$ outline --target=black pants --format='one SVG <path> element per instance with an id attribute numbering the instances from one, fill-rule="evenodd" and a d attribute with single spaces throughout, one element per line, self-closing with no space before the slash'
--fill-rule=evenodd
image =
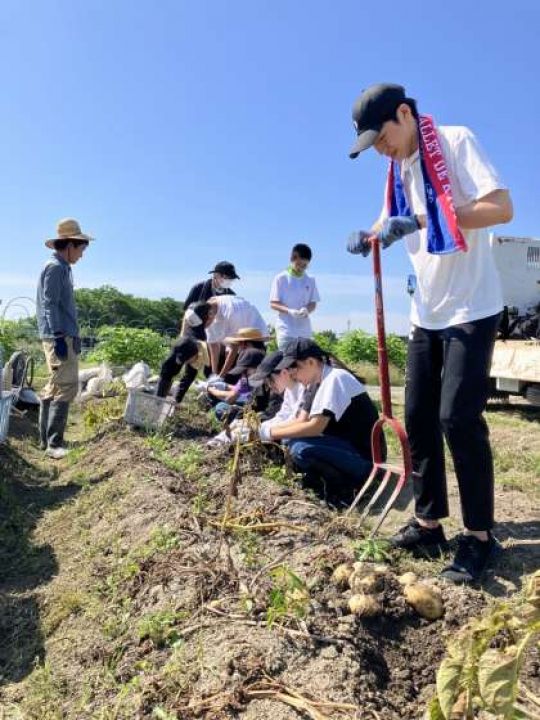
<path id="1" fill-rule="evenodd" d="M 439 330 L 428 330 L 414 326 L 409 342 L 406 375 L 405 402 L 406 425 L 415 470 L 414 489 L 417 516 L 426 519 L 439 519 L 448 516 L 448 502 L 444 459 L 443 434 L 447 441 L 453 460 L 458 483 L 464 524 L 469 530 L 489 530 L 494 524 L 494 487 L 493 466 L 488 427 L 483 415 L 488 395 L 489 370 L 499 315 Z"/>
<path id="2" fill-rule="evenodd" d="M 159 382 L 156 394 L 161 397 L 166 397 L 171 387 L 174 378 L 184 366 L 184 371 L 179 383 L 178 389 L 175 397 L 177 403 L 182 401 L 187 391 L 197 377 L 198 372 L 195 368 L 188 364 L 183 365 L 178 362 L 174 346 L 170 355 L 163 363 L 161 369 Z M 205 368 L 205 375 L 208 376 L 211 368 Z"/>

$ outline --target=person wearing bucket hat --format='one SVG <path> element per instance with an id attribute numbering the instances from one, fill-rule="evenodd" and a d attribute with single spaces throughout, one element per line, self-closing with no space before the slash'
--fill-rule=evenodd
<path id="1" fill-rule="evenodd" d="M 491 532 L 494 522 L 494 471 L 488 430 L 483 414 L 488 397 L 490 360 L 503 304 L 499 279 L 490 246 L 488 227 L 512 220 L 513 212 L 511 197 L 470 129 L 462 126 L 438 126 L 431 116 L 419 113 L 415 100 L 409 98 L 401 85 L 384 83 L 366 88 L 354 104 L 353 117 L 357 138 L 349 157 L 354 158 L 371 146 L 389 159 L 384 208 L 373 228 L 352 234 L 347 249 L 354 254 L 368 255 L 376 233 L 384 248 L 403 238 L 415 272 L 417 289 L 412 295 L 411 318 L 406 370 L 405 421 L 412 453 L 415 502 L 415 516 L 391 538 L 394 546 L 414 552 L 437 553 L 447 544 L 441 522 L 449 514 L 443 438 L 447 441 L 454 463 L 460 495 L 464 527 L 453 563 L 443 570 L 442 577 L 453 582 L 478 581 L 500 547 Z"/>
<path id="2" fill-rule="evenodd" d="M 239 354 L 235 367 L 230 370 L 229 375 L 240 378 L 235 385 L 225 383 L 225 389 L 217 388 L 210 384 L 207 391 L 210 396 L 219 401 L 213 410 L 220 421 L 226 418 L 230 420 L 237 416 L 240 409 L 252 400 L 253 390 L 250 386 L 248 378 L 253 375 L 265 356 L 265 351 L 249 348 Z"/>
<path id="3" fill-rule="evenodd" d="M 80 341 L 71 267 L 81 259 L 86 248 L 94 238 L 82 232 L 79 224 L 75 219 L 68 218 L 58 221 L 56 237 L 45 240 L 45 246 L 55 251 L 45 265 L 39 277 L 36 301 L 36 314 L 39 333 L 49 373 L 48 380 L 41 393 L 39 422 L 40 444 L 48 456 L 54 459 L 61 459 L 68 453 L 64 445 L 64 435 L 70 404 L 78 393 L 78 356 L 80 352 Z"/>
<path id="4" fill-rule="evenodd" d="M 242 341 L 251 344 L 258 343 L 259 350 L 264 348 L 263 342 L 268 339 L 266 322 L 257 308 L 251 303 L 245 299 L 237 296 L 218 296 L 209 300 L 217 309 L 213 322 L 206 328 L 206 336 L 209 344 L 212 372 L 218 374 L 224 378 L 234 364 Z M 256 339 L 243 341 L 238 334 L 238 332 L 259 333 Z M 224 362 L 221 362 L 221 351 L 224 346 L 228 349 Z M 237 340 L 229 344 L 228 339 L 237 337 Z"/>
<path id="5" fill-rule="evenodd" d="M 240 279 L 233 264 L 227 261 L 219 261 L 208 274 L 213 275 L 210 279 L 199 282 L 191 288 L 184 302 L 184 309 L 187 310 L 194 302 L 205 302 L 211 297 L 223 295 L 236 295 L 231 288 L 233 281 Z"/>
<path id="6" fill-rule="evenodd" d="M 331 365 L 327 354 L 320 346 L 308 339 L 300 338 L 291 342 L 284 348 L 282 360 L 276 366 L 275 371 L 286 370 L 292 373 L 293 378 L 312 391 L 312 397 L 306 418 L 294 419 L 286 423 L 261 427 L 260 436 L 263 441 L 283 441 L 288 447 L 295 464 L 304 475 L 306 484 L 335 502 L 350 502 L 369 475 L 372 465 L 371 442 L 371 431 L 378 418 L 378 413 L 363 384 L 348 371 Z"/>

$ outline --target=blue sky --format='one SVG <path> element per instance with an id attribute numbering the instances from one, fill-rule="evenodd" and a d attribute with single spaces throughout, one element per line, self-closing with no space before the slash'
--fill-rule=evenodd
<path id="1" fill-rule="evenodd" d="M 319 328 L 372 327 L 372 285 L 369 262 L 343 251 L 348 232 L 371 225 L 381 206 L 386 163 L 373 152 L 349 161 L 348 150 L 354 139 L 349 110 L 361 89 L 374 82 L 399 81 L 440 124 L 466 124 L 476 133 L 513 194 L 516 218 L 503 232 L 518 235 L 539 235 L 538 192 L 540 91 L 537 51 L 540 4 L 535 0 L 517 0 L 510 5 L 459 0 L 448 3 L 419 1 L 379 3 L 277 0 L 129 0 L 17 0 L 0 4 L 0 298 L 33 295 L 36 279 L 47 254 L 42 241 L 53 233 L 57 219 L 71 215 L 98 239 L 74 271 L 78 287 L 111 284 L 129 292 L 154 297 L 169 295 L 182 299 L 191 284 L 202 278 L 218 259 L 233 260 L 242 278 L 237 290 L 271 318 L 267 300 L 271 277 L 286 265 L 290 248 L 297 241 L 309 242 L 315 252 L 311 272 L 318 278 L 322 301 L 313 319 Z M 409 299 L 404 290 L 409 267 L 404 248 L 396 245 L 383 254 L 389 329 L 406 331 Z"/>

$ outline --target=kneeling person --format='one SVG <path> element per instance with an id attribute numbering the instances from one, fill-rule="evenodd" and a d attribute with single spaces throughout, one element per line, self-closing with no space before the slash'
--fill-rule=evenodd
<path id="1" fill-rule="evenodd" d="M 232 419 L 238 415 L 242 407 L 246 405 L 252 400 L 253 390 L 249 383 L 249 378 L 261 363 L 265 356 L 265 351 L 254 349 L 248 349 L 239 354 L 236 366 L 228 374 L 240 377 L 237 383 L 233 385 L 222 383 L 224 388 L 214 386 L 210 384 L 207 391 L 209 395 L 219 401 L 214 408 L 215 415 L 219 420 Z"/>
<path id="2" fill-rule="evenodd" d="M 288 446 L 295 464 L 307 477 L 308 484 L 316 484 L 319 478 L 329 485 L 329 495 L 349 502 L 367 478 L 372 466 L 371 439 L 372 428 L 378 418 L 378 413 L 363 384 L 348 371 L 330 366 L 328 356 L 317 344 L 310 340 L 301 338 L 288 344 L 285 349 L 283 359 L 276 369 L 289 368 L 295 375 L 297 380 L 308 388 L 316 387 L 307 419 L 261 429 L 261 440 L 284 440 Z"/>

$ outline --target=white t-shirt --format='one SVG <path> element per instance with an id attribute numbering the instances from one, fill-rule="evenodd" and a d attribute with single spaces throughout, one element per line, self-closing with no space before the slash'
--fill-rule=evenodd
<path id="1" fill-rule="evenodd" d="M 314 278 L 309 276 L 305 273 L 300 277 L 295 277 L 286 270 L 274 277 L 271 288 L 270 297 L 270 302 L 278 302 L 294 309 L 300 309 L 312 302 L 318 302 L 320 298 Z M 309 317 L 294 317 L 286 313 L 279 312 L 275 327 L 277 338 L 289 338 L 293 339 L 301 337 L 311 338 L 312 334 L 311 322 Z"/>
<path id="2" fill-rule="evenodd" d="M 427 252 L 427 230 L 424 228 L 405 237 L 406 247 L 417 277 L 417 286 L 412 299 L 411 320 L 413 325 L 429 329 L 439 329 L 476 320 L 494 315 L 502 310 L 503 304 L 500 282 L 489 241 L 489 234 L 486 228 L 462 231 L 469 251 L 443 255 L 435 255 Z M 464 126 L 437 127 L 451 183 L 454 205 L 457 209 L 483 197 L 496 190 L 505 188 L 472 132 Z M 417 150 L 413 155 L 401 162 L 401 174 L 404 188 L 412 214 L 426 214 L 425 192 L 419 154 Z M 388 217 L 385 208 L 382 217 Z"/>
<path id="3" fill-rule="evenodd" d="M 207 341 L 213 343 L 221 342 L 228 336 L 233 335 L 238 332 L 241 328 L 257 328 L 263 335 L 267 335 L 268 329 L 266 323 L 257 308 L 246 300 L 240 297 L 231 295 L 223 295 L 213 299 L 217 307 L 217 313 L 214 320 L 206 330 Z"/>
<path id="4" fill-rule="evenodd" d="M 267 427 L 286 422 L 295 418 L 298 414 L 301 407 L 304 391 L 304 387 L 298 382 L 294 384 L 292 388 L 286 388 L 284 392 L 282 406 L 275 416 L 261 423 L 262 426 L 267 426 Z"/>

